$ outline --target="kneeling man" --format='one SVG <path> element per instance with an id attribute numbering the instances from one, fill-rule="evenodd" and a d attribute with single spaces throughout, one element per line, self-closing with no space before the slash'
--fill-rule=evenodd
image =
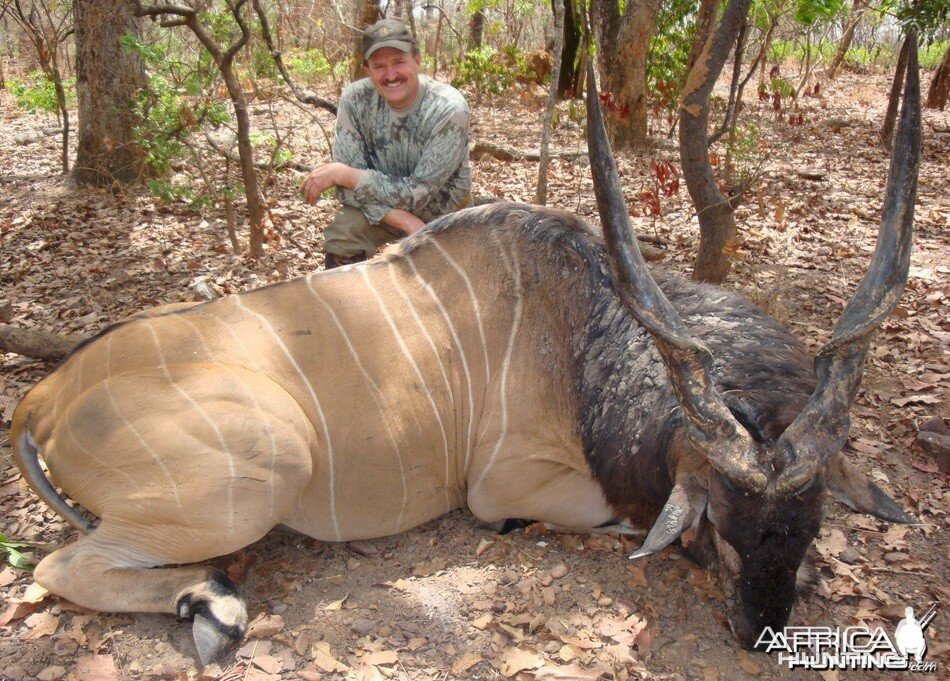
<path id="1" fill-rule="evenodd" d="M 420 74 L 421 55 L 407 27 L 397 20 L 381 20 L 365 30 L 363 36 L 364 64 L 370 76 L 347 86 L 339 101 L 333 148 L 333 162 L 313 170 L 301 186 L 305 200 L 313 204 L 328 187 L 337 186 L 342 207 L 325 231 L 326 269 L 372 257 L 380 246 L 420 229 L 427 222 L 467 205 L 470 200 L 471 174 L 468 158 L 469 109 L 463 97 L 455 88 Z"/>

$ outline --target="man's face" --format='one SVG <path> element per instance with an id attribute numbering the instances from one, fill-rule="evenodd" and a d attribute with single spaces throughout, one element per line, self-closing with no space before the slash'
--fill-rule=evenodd
<path id="1" fill-rule="evenodd" d="M 419 80 L 420 56 L 390 47 L 384 47 L 371 54 L 367 61 L 367 69 L 372 82 L 380 96 L 394 109 L 405 109 L 412 104 L 419 90 Z"/>

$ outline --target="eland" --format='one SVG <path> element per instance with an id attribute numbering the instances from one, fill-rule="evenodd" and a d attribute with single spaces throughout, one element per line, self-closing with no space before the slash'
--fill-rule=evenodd
<path id="1" fill-rule="evenodd" d="M 85 536 L 45 557 L 35 569 L 36 582 L 70 601 L 100 611 L 163 612 L 191 619 L 200 660 L 213 660 L 245 634 L 247 606 L 226 575 L 196 563 L 249 546 L 279 524 L 321 540 L 346 541 L 396 534 L 466 505 L 483 522 L 525 518 L 580 530 L 650 528 L 636 559 L 667 547 L 691 527 L 690 553 L 722 571 L 730 594 L 730 622 L 741 644 L 752 648 L 762 629 L 784 626 L 808 566 L 806 555 L 819 530 L 826 491 L 858 510 L 895 522 L 914 522 L 889 496 L 862 476 L 840 453 L 849 432 L 848 410 L 860 383 L 869 337 L 895 306 L 908 272 L 920 136 L 919 83 L 912 55 L 874 260 L 814 364 L 790 331 L 739 296 L 658 270 L 652 277 L 633 238 L 594 91 L 588 93 L 591 158 L 604 241 L 573 213 L 518 204 L 495 204 L 442 217 L 371 261 L 184 308 L 155 310 L 115 325 L 84 344 L 25 396 L 12 417 L 13 456 L 30 488 Z M 99 519 L 92 525 L 66 501 L 67 496 Z"/>

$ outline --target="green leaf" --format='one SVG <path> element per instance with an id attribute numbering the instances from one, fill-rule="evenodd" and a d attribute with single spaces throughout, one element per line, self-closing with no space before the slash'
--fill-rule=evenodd
<path id="1" fill-rule="evenodd" d="M 7 563 L 13 567 L 24 570 L 31 571 L 35 562 L 23 554 L 19 549 L 32 549 L 34 545 L 28 542 L 14 541 L 10 541 L 4 534 L 0 534 L 0 557 Z"/>
<path id="2" fill-rule="evenodd" d="M 795 17 L 796 21 L 806 26 L 831 19 L 841 11 L 843 6 L 843 0 L 798 0 L 796 8 Z"/>
<path id="3" fill-rule="evenodd" d="M 28 558 L 22 553 L 14 549 L 5 546 L 7 555 L 6 558 L 6 562 L 11 566 L 15 568 L 28 571 L 32 571 L 35 564 L 33 560 Z"/>

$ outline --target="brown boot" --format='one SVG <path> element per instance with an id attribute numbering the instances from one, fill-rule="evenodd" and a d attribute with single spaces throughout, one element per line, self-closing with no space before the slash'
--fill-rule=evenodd
<path id="1" fill-rule="evenodd" d="M 364 254 L 358 254 L 350 257 L 337 255 L 327 252 L 325 255 L 325 270 L 327 270 L 342 266 L 361 262 L 366 260 L 367 256 Z"/>

